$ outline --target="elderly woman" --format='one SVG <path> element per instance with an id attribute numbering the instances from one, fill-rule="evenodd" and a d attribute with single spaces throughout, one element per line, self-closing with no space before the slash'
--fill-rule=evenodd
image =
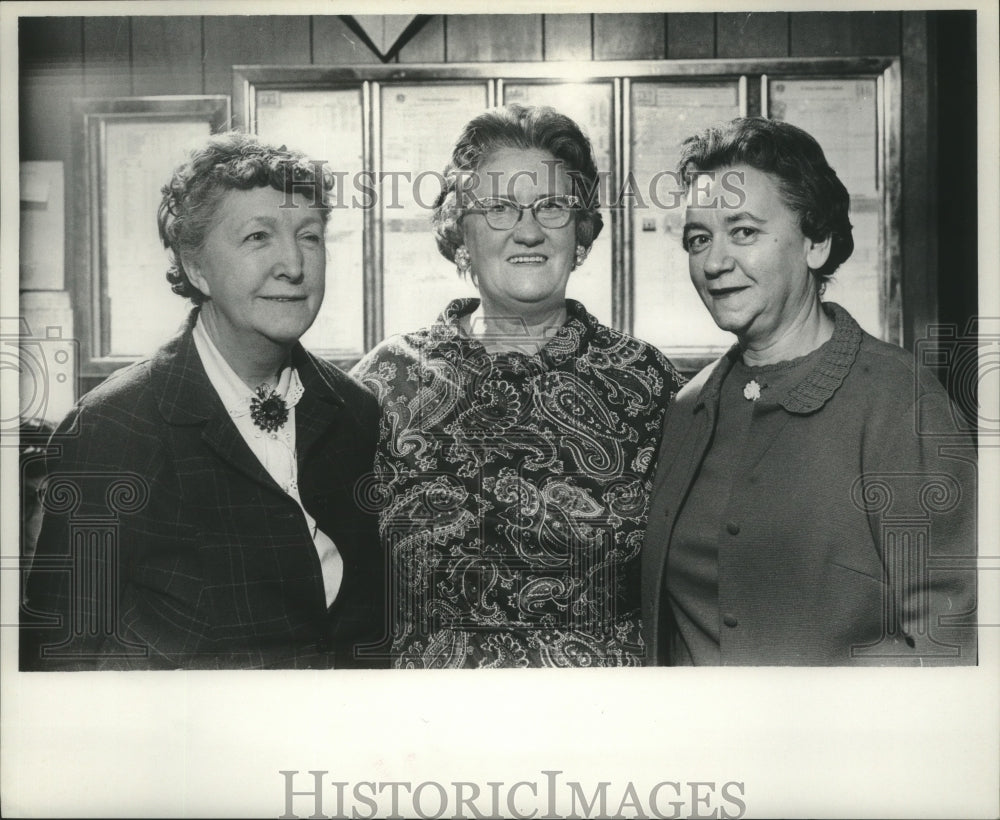
<path id="1" fill-rule="evenodd" d="M 164 190 L 157 221 L 173 265 L 167 275 L 174 292 L 195 304 L 180 334 L 150 357 L 120 371 L 82 398 L 53 437 L 44 519 L 26 591 L 28 613 L 49 617 L 50 628 L 22 629 L 22 665 L 26 668 L 181 668 L 326 667 L 358 664 L 358 644 L 380 639 L 383 583 L 375 518 L 354 504 L 354 484 L 370 468 L 377 436 L 377 407 L 370 393 L 333 366 L 308 353 L 297 341 L 313 322 L 323 300 L 330 182 L 302 155 L 234 132 L 216 136 L 175 170 Z"/>
<path id="2" fill-rule="evenodd" d="M 641 664 L 644 654 L 639 627 L 638 564 L 650 474 L 664 408 L 679 380 L 664 356 L 645 344 L 600 324 L 582 305 L 564 297 L 570 274 L 583 262 L 603 223 L 592 197 L 598 179 L 591 146 L 574 122 L 551 109 L 510 106 L 485 112 L 468 123 L 456 143 L 434 214 L 438 248 L 477 287 L 480 298 L 451 301 L 433 326 L 384 341 L 352 371 L 377 394 L 382 416 L 376 471 L 382 540 L 391 553 L 390 582 L 393 593 L 391 653 L 396 667 L 561 667 Z"/>
<path id="3" fill-rule="evenodd" d="M 787 123 L 749 117 L 687 139 L 679 166 L 690 194 L 683 239 L 695 288 L 718 326 L 736 334 L 737 344 L 682 389 L 667 414 L 643 555 L 643 614 L 646 639 L 655 662 L 679 665 L 975 664 L 975 450 L 957 428 L 946 392 L 931 376 L 918 371 L 910 354 L 865 334 L 843 307 L 821 301 L 825 282 L 853 251 L 848 194 L 811 135 Z"/>

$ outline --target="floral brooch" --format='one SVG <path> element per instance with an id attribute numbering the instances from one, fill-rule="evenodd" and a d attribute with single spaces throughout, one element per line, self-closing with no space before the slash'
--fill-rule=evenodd
<path id="1" fill-rule="evenodd" d="M 289 411 L 284 399 L 266 385 L 262 384 L 256 388 L 256 395 L 251 399 L 250 408 L 251 419 L 256 426 L 266 432 L 272 432 L 282 427 L 288 418 Z"/>
<path id="2" fill-rule="evenodd" d="M 746 383 L 743 392 L 744 398 L 750 401 L 757 401 L 761 395 L 761 386 L 756 379 L 752 379 Z"/>

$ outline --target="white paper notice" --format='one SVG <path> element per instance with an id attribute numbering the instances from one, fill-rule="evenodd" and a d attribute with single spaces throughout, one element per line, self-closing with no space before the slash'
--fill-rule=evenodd
<path id="1" fill-rule="evenodd" d="M 384 228 L 383 236 L 384 336 L 416 330 L 433 322 L 451 299 L 477 295 L 471 283 L 458 278 L 455 267 L 441 256 L 435 244 L 431 219 L 433 201 L 441 188 L 441 175 L 450 157 L 452 147 L 463 127 L 474 116 L 486 108 L 486 83 L 441 83 L 422 85 L 391 85 L 382 88 L 382 168 L 387 175 L 383 180 L 380 198 Z"/>
<path id="2" fill-rule="evenodd" d="M 110 343 L 107 355 L 132 357 L 148 355 L 175 334 L 191 306 L 190 302 L 171 293 L 165 277 L 169 262 L 158 235 L 156 215 L 161 199 L 161 189 L 176 166 L 185 160 L 189 151 L 209 136 L 210 126 L 205 120 L 145 122 L 141 121 L 117 122 L 111 120 L 107 124 L 104 155 L 106 219 L 102 233 L 106 251 L 106 308 L 110 314 Z"/>
<path id="3" fill-rule="evenodd" d="M 855 248 L 852 256 L 829 280 L 825 298 L 845 306 L 866 331 L 880 338 L 884 336 L 882 317 L 885 294 L 881 292 L 883 267 L 881 244 L 883 221 L 877 160 L 878 146 L 875 79 L 774 79 L 769 82 L 770 115 L 774 118 L 788 122 L 809 132 L 820 144 L 829 163 L 851 195 L 851 218 Z"/>
<path id="4" fill-rule="evenodd" d="M 661 348 L 668 355 L 704 356 L 720 352 L 732 344 L 734 338 L 716 327 L 689 280 L 687 256 L 681 245 L 685 203 L 675 172 L 683 140 L 706 127 L 728 121 L 740 114 L 737 82 L 720 85 L 643 82 L 632 86 L 632 172 L 635 184 L 631 195 L 635 282 L 634 335 Z"/>
<path id="5" fill-rule="evenodd" d="M 876 81 L 872 79 L 816 80 L 775 80 L 769 82 L 770 117 L 793 124 L 809 132 L 820 143 L 829 164 L 836 172 L 852 196 L 873 196 L 876 191 L 876 160 L 877 154 Z"/>
<path id="6" fill-rule="evenodd" d="M 323 305 L 313 326 L 301 339 L 309 350 L 336 358 L 357 358 L 363 351 L 364 284 L 363 275 L 363 206 L 366 195 L 357 189 L 366 185 L 363 177 L 362 108 L 360 88 L 328 90 L 256 90 L 257 133 L 263 139 L 304 153 L 312 159 L 325 161 L 335 174 L 334 206 L 326 230 L 327 258 L 326 292 Z"/>
<path id="7" fill-rule="evenodd" d="M 573 119 L 591 141 L 599 174 L 612 173 L 613 117 L 613 89 L 610 82 L 595 83 L 511 83 L 504 87 L 504 102 L 531 105 L 547 105 Z M 582 302 L 593 315 L 605 324 L 612 324 L 612 267 L 611 218 L 610 211 L 607 207 L 600 209 L 605 228 L 593 245 L 585 263 L 571 274 L 567 289 L 567 296 Z"/>

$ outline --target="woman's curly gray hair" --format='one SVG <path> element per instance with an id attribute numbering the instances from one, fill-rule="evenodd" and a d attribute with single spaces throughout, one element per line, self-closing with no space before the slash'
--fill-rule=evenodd
<path id="1" fill-rule="evenodd" d="M 199 252 L 216 220 L 219 204 L 229 191 L 270 187 L 289 194 L 301 194 L 312 200 L 310 207 L 318 210 L 325 225 L 329 217 L 331 206 L 329 195 L 333 187 L 333 176 L 323 169 L 322 163 L 310 161 L 300 152 L 265 144 L 256 137 L 239 131 L 229 131 L 211 137 L 205 145 L 191 153 L 189 159 L 174 170 L 168 183 L 161 189 L 162 197 L 157 214 L 159 234 L 171 260 L 166 276 L 174 293 L 201 304 L 206 296 L 191 283 L 183 264 L 182 255 Z"/>
<path id="2" fill-rule="evenodd" d="M 510 104 L 486 111 L 467 123 L 454 146 L 451 158 L 444 172 L 444 186 L 434 202 L 433 221 L 438 248 L 445 258 L 454 263 L 455 250 L 464 243 L 460 222 L 462 214 L 459 186 L 466 192 L 475 174 L 492 155 L 503 149 L 539 150 L 547 152 L 562 163 L 572 182 L 573 194 L 581 200 L 582 206 L 575 219 L 577 243 L 588 250 L 603 229 L 603 219 L 599 211 L 599 178 L 591 143 L 573 120 L 550 107 Z"/>

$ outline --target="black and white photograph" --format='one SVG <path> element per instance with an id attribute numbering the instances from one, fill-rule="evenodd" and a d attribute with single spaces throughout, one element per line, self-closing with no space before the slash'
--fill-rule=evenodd
<path id="1" fill-rule="evenodd" d="M 0 807 L 10 817 L 1000 817 L 1000 308 L 1000 71 L 997 8 L 991 4 L 572 3 L 532 4 L 140 2 L 11 2 L 0 5 L 0 300 L 2 524 L 0 547 Z"/>

